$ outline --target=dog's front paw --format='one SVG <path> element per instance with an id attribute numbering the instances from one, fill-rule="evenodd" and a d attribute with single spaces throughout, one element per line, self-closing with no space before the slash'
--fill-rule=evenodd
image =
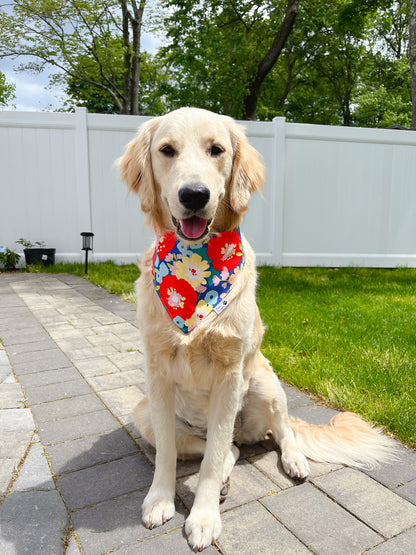
<path id="1" fill-rule="evenodd" d="M 305 456 L 296 448 L 288 448 L 282 455 L 282 463 L 284 470 L 287 474 L 293 478 L 301 479 L 303 480 L 307 478 L 310 473 L 309 465 Z"/>
<path id="2" fill-rule="evenodd" d="M 195 552 L 200 551 L 212 544 L 214 545 L 221 532 L 221 520 L 219 510 L 219 508 L 214 509 L 192 509 L 190 514 L 186 520 L 185 525 L 185 531 L 190 545 Z"/>
<path id="3" fill-rule="evenodd" d="M 174 501 L 167 496 L 156 492 L 149 491 L 142 505 L 142 519 L 147 529 L 152 529 L 163 524 L 174 516 L 175 512 L 175 508 Z"/>

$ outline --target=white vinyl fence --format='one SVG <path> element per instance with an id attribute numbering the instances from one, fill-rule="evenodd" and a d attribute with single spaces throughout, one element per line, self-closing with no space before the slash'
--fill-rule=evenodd
<path id="1" fill-rule="evenodd" d="M 256 250 L 259 263 L 289 266 L 341 266 L 416 267 L 416 132 L 407 131 L 351 128 L 286 123 L 283 117 L 271 122 L 243 122 L 251 144 L 261 152 L 267 169 L 267 177 L 263 196 L 254 195 L 242 229 Z M 21 237 L 34 241 L 44 241 L 57 249 L 57 260 L 82 260 L 80 231 L 94 231 L 94 260 L 111 259 L 119 263 L 136 261 L 152 239 L 152 231 L 144 228 L 138 197 L 127 194 L 125 186 L 119 182 L 114 162 L 146 117 L 88 114 L 84 108 L 72 113 L 40 113 L 0 112 L 0 244 L 21 251 L 14 241 Z"/>

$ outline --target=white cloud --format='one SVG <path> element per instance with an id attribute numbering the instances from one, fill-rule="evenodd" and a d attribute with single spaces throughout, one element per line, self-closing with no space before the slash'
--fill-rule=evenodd
<path id="1" fill-rule="evenodd" d="M 64 93 L 58 89 L 52 91 L 48 87 L 50 72 L 35 73 L 27 71 L 14 71 L 14 63 L 10 60 L 2 60 L 1 70 L 5 75 L 8 82 L 15 84 L 15 98 L 8 108 L 23 111 L 40 111 L 57 109 L 61 104 L 60 99 Z"/>

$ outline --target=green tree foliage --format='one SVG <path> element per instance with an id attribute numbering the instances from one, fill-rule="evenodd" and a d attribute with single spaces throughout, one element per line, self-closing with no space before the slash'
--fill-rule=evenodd
<path id="1" fill-rule="evenodd" d="M 144 115 L 157 115 L 166 111 L 163 94 L 163 88 L 168 79 L 168 69 L 164 61 L 157 55 L 153 56 L 145 52 L 141 52 L 140 80 L 138 90 L 138 113 Z M 71 111 L 78 106 L 85 106 L 89 112 L 98 113 L 119 113 L 120 109 L 113 97 L 105 88 L 99 88 L 90 82 L 75 76 L 59 75 L 58 79 L 64 87 L 67 98 L 62 109 Z M 121 37 L 114 37 L 112 50 L 113 56 L 110 62 L 108 70 L 111 74 L 117 88 L 121 89 L 123 85 L 123 53 Z M 101 77 L 97 64 L 90 57 L 80 56 L 77 61 L 81 73 L 89 75 L 94 82 L 100 81 Z"/>
<path id="2" fill-rule="evenodd" d="M 291 121 L 331 124 L 384 126 L 399 123 L 406 126 L 410 121 L 410 73 L 407 55 L 408 47 L 408 0 L 335 0 L 330 3 L 319 0 L 302 0 L 300 4 L 296 20 L 279 58 L 262 83 L 257 105 L 257 118 L 270 119 L 281 114 Z M 288 3 L 283 0 L 261 2 L 218 0 L 209 2 L 189 0 L 164 0 L 169 9 L 165 25 L 171 42 L 165 53 L 172 65 L 171 87 L 167 95 L 169 105 L 173 107 L 192 104 L 243 118 L 245 114 L 244 102 L 254 79 L 258 63 L 264 56 L 283 17 Z"/>
<path id="3" fill-rule="evenodd" d="M 407 54 L 409 45 L 408 2 L 402 0 L 395 2 L 385 2 L 385 9 L 372 12 L 370 31 L 367 35 L 366 40 L 368 46 L 363 56 L 363 66 L 360 76 L 360 81 L 355 98 L 354 122 L 359 125 L 386 127 L 392 125 L 410 126 L 412 106 L 411 89 L 411 77 Z"/>
<path id="4" fill-rule="evenodd" d="M 140 80 L 140 40 L 143 17 L 146 0 L 55 0 L 14 0 L 12 11 L 4 9 L 0 9 L 0 57 L 9 56 L 20 60 L 29 58 L 30 62 L 24 62 L 20 68 L 41 71 L 47 66 L 53 66 L 61 75 L 98 89 L 100 93 L 110 97 L 121 113 L 138 114 L 138 95 Z M 115 58 L 120 58 L 121 51 L 121 82 L 112 69 L 112 64 Z"/>
<path id="5" fill-rule="evenodd" d="M 61 71 L 53 79 L 62 81 L 68 97 L 66 109 L 82 104 L 92 111 L 108 113 L 141 113 L 155 115 L 183 106 L 195 105 L 241 119 L 255 117 L 266 121 L 282 114 L 290 121 L 327 124 L 372 126 L 411 125 L 413 81 L 413 103 L 416 107 L 416 0 L 334 0 L 329 3 L 323 0 L 157 0 L 156 21 L 166 38 L 164 47 L 154 56 L 141 52 L 139 47 L 145 1 L 119 0 L 16 0 L 13 14 L 0 9 L 0 55 L 22 56 L 30 53 L 32 61 L 23 66 L 38 71 L 46 64 L 52 64 Z M 415 107 L 413 128 L 416 128 Z"/>
<path id="6" fill-rule="evenodd" d="M 412 105 L 412 109 L 411 128 L 416 131 L 416 0 L 409 0 L 409 58 L 411 74 Z"/>
<path id="7" fill-rule="evenodd" d="M 285 84 L 285 93 L 279 106 L 279 113 L 286 116 L 290 121 L 302 121 L 308 123 L 320 123 L 350 125 L 352 121 L 352 101 L 362 69 L 364 48 L 359 39 L 349 32 L 338 32 L 340 11 L 345 1 L 335 0 L 329 6 L 326 2 L 305 1 L 292 36 L 289 40 L 289 49 L 276 68 L 278 78 L 268 84 L 272 90 L 278 81 Z"/>
<path id="8" fill-rule="evenodd" d="M 165 50 L 165 55 L 171 64 L 172 72 L 172 85 L 169 92 L 169 99 L 173 106 L 192 104 L 228 114 L 238 118 L 251 117 L 255 116 L 255 106 L 261 85 L 281 53 L 296 17 L 299 1 L 245 0 L 213 0 L 209 1 L 193 0 L 167 0 L 163 3 L 168 9 L 168 15 L 165 21 L 165 26 L 170 45 Z"/>
<path id="9" fill-rule="evenodd" d="M 7 82 L 5 75 L 0 71 L 0 106 L 7 106 L 15 97 L 15 85 Z"/>

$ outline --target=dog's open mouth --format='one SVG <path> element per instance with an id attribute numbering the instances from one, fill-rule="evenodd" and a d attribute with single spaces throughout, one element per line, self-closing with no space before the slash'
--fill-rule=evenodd
<path id="1" fill-rule="evenodd" d="M 208 233 L 211 220 L 208 220 L 195 216 L 185 219 L 178 220 L 172 216 L 173 223 L 177 229 L 178 235 L 188 240 L 197 240 L 202 238 Z"/>

